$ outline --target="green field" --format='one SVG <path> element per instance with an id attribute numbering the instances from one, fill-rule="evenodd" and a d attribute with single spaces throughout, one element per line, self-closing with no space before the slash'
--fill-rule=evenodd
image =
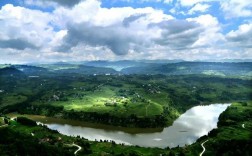
<path id="1" fill-rule="evenodd" d="M 148 96 L 144 94 L 142 90 L 140 90 L 132 95 L 129 95 L 128 93 L 120 91 L 120 88 L 113 87 L 108 85 L 99 86 L 96 90 L 92 91 L 83 91 L 80 89 L 75 89 L 81 87 L 77 86 L 75 82 L 74 84 L 75 88 L 72 92 L 68 92 L 68 95 L 73 94 L 76 96 L 67 96 L 69 97 L 67 101 L 55 101 L 51 102 L 52 105 L 59 106 L 64 106 L 64 109 L 69 110 L 83 111 L 87 112 L 110 113 L 114 115 L 125 116 L 131 115 L 128 113 L 136 114 L 139 116 L 145 117 L 149 117 L 161 114 L 163 112 L 162 103 L 158 103 L 154 101 L 148 100 L 150 99 L 157 100 L 151 96 L 147 101 Z M 126 90 L 130 90 L 131 87 L 122 87 Z M 118 95 L 121 93 L 123 95 Z M 82 86 L 84 85 L 79 85 Z"/>

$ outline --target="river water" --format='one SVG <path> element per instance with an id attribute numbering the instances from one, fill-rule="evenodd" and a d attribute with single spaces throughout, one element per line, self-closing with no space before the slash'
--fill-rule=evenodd
<path id="1" fill-rule="evenodd" d="M 71 120 L 59 119 L 52 118 L 40 116 L 26 115 L 30 118 L 43 123 L 47 125 L 49 129 L 57 130 L 61 133 L 70 136 L 80 136 L 86 138 L 90 140 L 113 140 L 117 143 L 122 143 L 130 145 L 137 145 L 145 147 L 157 147 L 164 148 L 168 146 L 170 147 L 183 146 L 191 144 L 197 140 L 200 137 L 207 134 L 208 132 L 217 127 L 218 117 L 230 104 L 213 104 L 205 106 L 197 106 L 192 108 L 188 110 L 177 119 L 174 121 L 173 125 L 162 129 L 151 129 L 129 128 L 116 127 L 97 124 L 93 124 Z"/>

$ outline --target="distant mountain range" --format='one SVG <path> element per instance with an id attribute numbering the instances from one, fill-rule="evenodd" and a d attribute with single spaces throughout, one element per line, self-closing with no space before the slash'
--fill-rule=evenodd
<path id="1" fill-rule="evenodd" d="M 91 75 L 95 74 L 99 75 L 108 74 L 147 74 L 152 75 L 152 74 L 175 75 L 202 74 L 206 75 L 229 76 L 252 77 L 252 62 L 239 62 L 237 59 L 236 62 L 188 62 L 181 60 L 171 60 L 173 61 L 165 60 L 142 60 L 136 61 L 124 60 L 122 61 L 96 61 L 76 63 L 71 63 L 61 62 L 50 64 L 44 64 L 22 65 L 10 65 L 0 70 L 0 73 L 5 73 L 9 74 L 18 72 L 15 69 L 27 75 L 55 74 L 74 73 L 87 75 Z"/>
<path id="2" fill-rule="evenodd" d="M 195 74 L 216 75 L 221 76 L 238 75 L 242 76 L 240 75 L 248 76 L 252 75 L 252 63 L 250 62 L 241 62 L 236 63 L 220 62 L 178 62 L 180 63 L 159 64 L 152 64 L 145 66 L 140 67 L 140 66 L 136 67 L 132 67 L 123 69 L 121 72 L 125 74 L 155 74 L 174 75 L 180 75 Z"/>

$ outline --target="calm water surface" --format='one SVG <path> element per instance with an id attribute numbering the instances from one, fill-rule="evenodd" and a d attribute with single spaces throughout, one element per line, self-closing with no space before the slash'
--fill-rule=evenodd
<path id="1" fill-rule="evenodd" d="M 190 109 L 183 114 L 176 120 L 174 122 L 172 126 L 161 129 L 147 129 L 131 128 L 127 128 L 108 126 L 97 124 L 93 124 L 82 122 L 70 120 L 50 118 L 41 116 L 26 115 L 35 120 L 43 123 L 47 125 L 49 129 L 57 130 L 61 133 L 66 135 L 73 136 L 80 136 L 86 138 L 90 140 L 113 140 L 118 143 L 124 143 L 130 145 L 137 145 L 145 147 L 157 147 L 164 148 L 168 146 L 171 147 L 182 146 L 191 144 L 197 140 L 200 137 L 207 134 L 208 132 L 217 127 L 218 117 L 230 104 L 213 104 L 206 106 L 197 106 Z"/>

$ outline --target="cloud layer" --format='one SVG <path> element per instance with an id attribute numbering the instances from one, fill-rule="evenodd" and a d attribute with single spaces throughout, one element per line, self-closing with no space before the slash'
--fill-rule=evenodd
<path id="1" fill-rule="evenodd" d="M 94 0 L 76 0 L 72 1 L 64 0 L 43 1 L 27 0 L 17 6 L 10 4 L 6 4 L 1 7 L 0 14 L 0 50 L 1 52 L 0 63 L 15 62 L 32 62 L 36 57 L 36 61 L 75 61 L 105 59 L 184 59 L 188 60 L 203 59 L 252 58 L 252 19 L 251 21 L 252 14 L 251 10 L 252 2 L 233 0 L 222 1 L 214 0 L 188 0 L 132 1 L 123 1 L 129 4 L 133 3 L 138 5 L 148 3 L 150 7 L 133 7 L 127 6 L 107 7 L 102 1 Z M 211 13 L 211 9 L 220 9 L 222 16 L 217 16 Z M 151 7 L 153 3 L 160 3 L 160 9 Z M 231 18 L 237 18 L 238 24 L 232 22 Z M 164 11 L 161 6 L 166 6 L 171 8 Z"/>

